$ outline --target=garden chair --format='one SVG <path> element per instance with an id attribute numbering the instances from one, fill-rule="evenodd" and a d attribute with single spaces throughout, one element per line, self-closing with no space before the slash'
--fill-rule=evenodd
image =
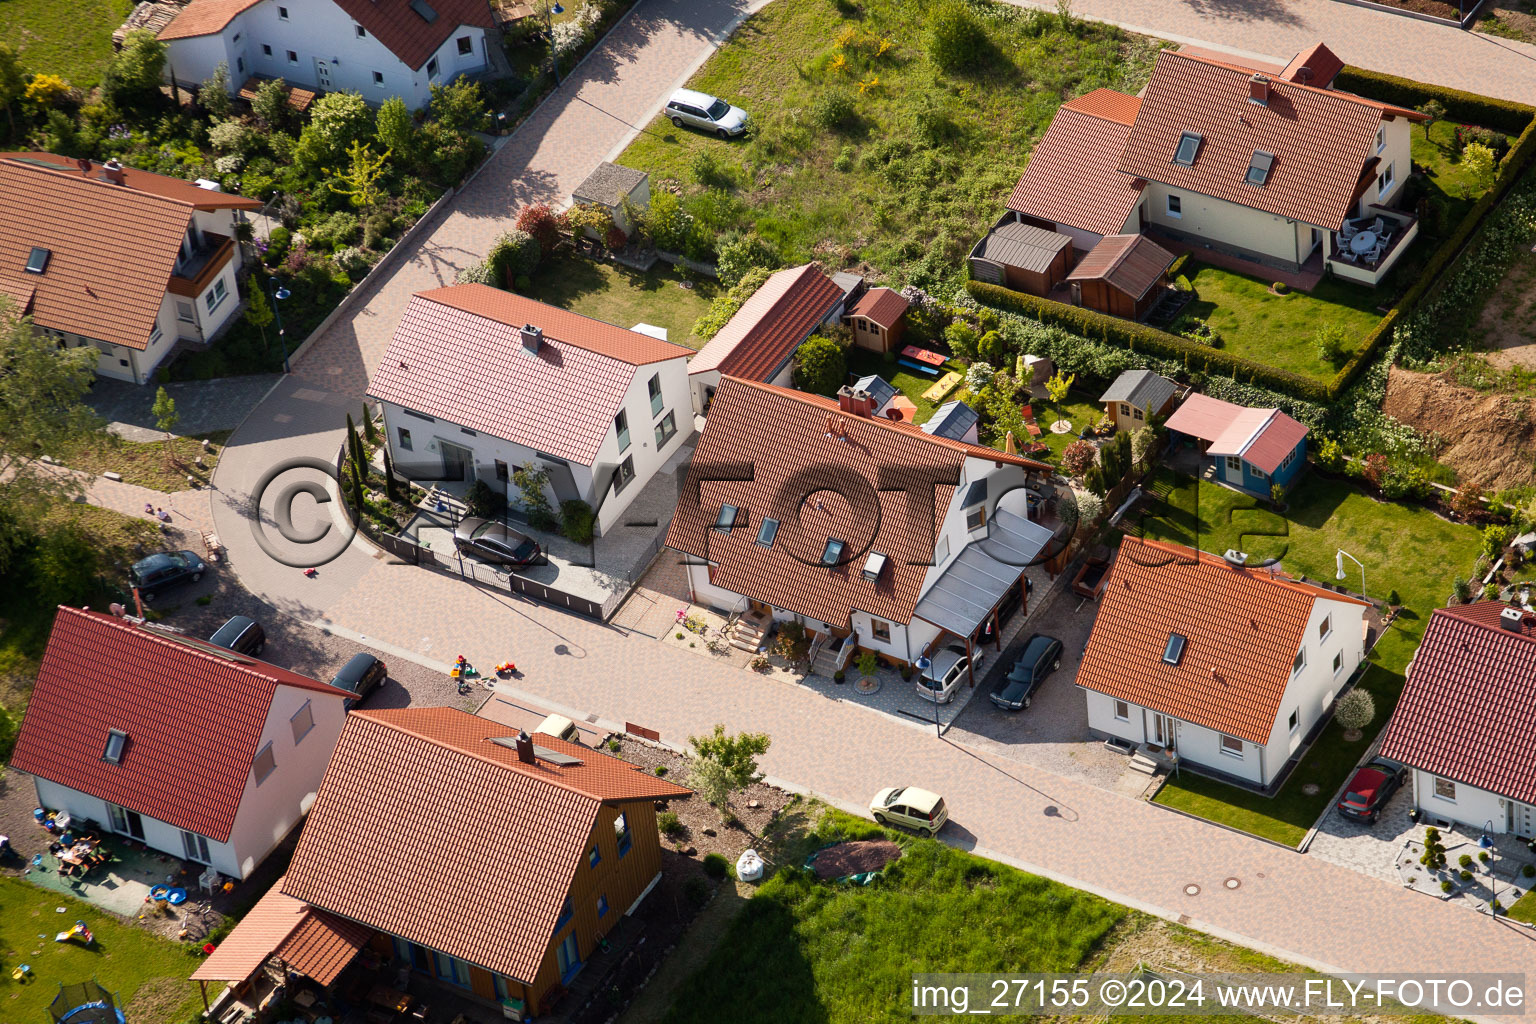
<path id="1" fill-rule="evenodd" d="M 1042 430 L 1038 425 L 1032 410 L 1032 405 L 1028 404 L 1021 407 L 1020 411 L 1021 417 L 1028 432 L 1033 437 L 1037 437 L 1042 436 Z"/>
<path id="2" fill-rule="evenodd" d="M 1346 262 L 1353 264 L 1357 263 L 1359 258 L 1352 250 L 1344 249 L 1339 253 L 1339 258 Z"/>
<path id="3" fill-rule="evenodd" d="M 1383 217 L 1377 216 L 1370 230 L 1378 234 L 1382 233 L 1385 229 L 1386 223 Z"/>

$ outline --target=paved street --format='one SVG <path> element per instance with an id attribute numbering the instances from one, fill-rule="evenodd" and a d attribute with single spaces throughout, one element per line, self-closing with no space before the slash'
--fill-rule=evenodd
<path id="1" fill-rule="evenodd" d="M 740 0 L 642 0 L 638 8 L 500 151 L 428 236 L 316 345 L 238 431 L 218 466 L 211 511 L 242 583 L 279 611 L 434 670 L 462 651 L 475 664 L 514 658 L 525 675 L 504 696 L 538 698 L 559 709 L 657 728 L 673 744 L 718 722 L 775 737 L 763 766 L 772 776 L 858 810 L 879 786 L 911 782 L 943 791 L 953 809 L 947 840 L 1304 964 L 1361 971 L 1413 969 L 1527 971 L 1536 967 L 1532 933 L 1403 891 L 1349 869 L 1203 824 L 1009 756 L 1006 744 L 934 738 L 929 729 L 697 657 L 683 657 L 660 643 L 422 569 L 389 564 L 359 540 L 310 579 L 268 557 L 255 542 L 247 518 L 254 483 L 268 468 L 293 455 L 334 459 L 346 412 L 360 407 L 366 378 L 412 291 L 451 282 L 458 269 L 479 258 L 519 204 L 538 198 L 557 202 L 658 107 L 668 90 L 704 59 L 741 10 Z M 1249 52 L 1285 57 L 1320 37 L 1356 63 L 1503 95 L 1536 96 L 1536 65 L 1531 48 L 1319 0 L 1171 3 L 1163 0 L 1078 0 L 1076 12 Z M 297 526 L 329 517 L 306 513 L 301 499 Z M 269 495 L 261 518 L 273 523 Z"/>

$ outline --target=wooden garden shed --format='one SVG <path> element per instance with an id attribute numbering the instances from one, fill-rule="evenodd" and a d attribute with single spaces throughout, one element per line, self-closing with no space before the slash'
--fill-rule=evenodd
<path id="1" fill-rule="evenodd" d="M 909 303 L 900 293 L 886 287 L 874 287 L 865 292 L 848 316 L 854 344 L 860 347 L 881 352 L 896 351 L 904 328 L 904 317 Z"/>
<path id="2" fill-rule="evenodd" d="M 969 259 L 972 278 L 1038 296 L 1045 296 L 1066 277 L 1072 254 L 1072 238 L 1065 234 L 1015 221 L 1008 221 L 997 226 L 972 249 Z"/>
<path id="3" fill-rule="evenodd" d="M 1159 289 L 1175 256 L 1143 235 L 1122 234 L 1107 236 L 1092 249 L 1067 276 L 1075 304 L 1123 318 L 1138 320 L 1148 312 L 1158 299 Z"/>

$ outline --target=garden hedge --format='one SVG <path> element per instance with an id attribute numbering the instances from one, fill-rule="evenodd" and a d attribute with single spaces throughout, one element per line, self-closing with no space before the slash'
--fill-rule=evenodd
<path id="1" fill-rule="evenodd" d="M 1446 108 L 1448 118 L 1497 130 L 1509 135 L 1520 135 L 1536 115 L 1536 107 L 1513 101 L 1489 97 L 1346 65 L 1334 80 L 1334 85 L 1340 90 L 1359 94 L 1383 102 L 1413 109 L 1432 99 L 1437 100 Z"/>

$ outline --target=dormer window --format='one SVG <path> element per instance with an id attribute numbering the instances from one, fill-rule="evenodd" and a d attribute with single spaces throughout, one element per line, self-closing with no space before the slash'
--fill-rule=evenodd
<path id="1" fill-rule="evenodd" d="M 1244 180 L 1249 184 L 1259 186 L 1265 185 L 1275 159 L 1273 154 L 1256 150 L 1253 154 Z"/>
<path id="2" fill-rule="evenodd" d="M 881 552 L 871 551 L 867 558 L 861 574 L 864 579 L 871 581 L 877 581 L 887 561 L 887 556 Z"/>
<path id="3" fill-rule="evenodd" d="M 1187 638 L 1180 634 L 1170 632 L 1162 657 L 1164 663 L 1175 666 L 1179 665 L 1187 643 Z"/>
<path id="4" fill-rule="evenodd" d="M 731 504 L 722 504 L 714 527 L 717 531 L 728 532 L 736 525 L 739 509 Z"/>
<path id="5" fill-rule="evenodd" d="M 829 538 L 824 549 L 821 559 L 823 565 L 832 566 L 840 564 L 845 546 L 845 542 L 835 538 Z"/>
<path id="6" fill-rule="evenodd" d="M 1174 163 L 1186 166 L 1193 166 L 1202 142 L 1203 138 L 1200 134 L 1186 131 L 1181 134 L 1173 159 Z"/>
<path id="7" fill-rule="evenodd" d="M 103 754 L 103 760 L 116 764 L 120 764 L 124 755 L 128 738 L 127 733 L 112 728 L 109 732 Z"/>

